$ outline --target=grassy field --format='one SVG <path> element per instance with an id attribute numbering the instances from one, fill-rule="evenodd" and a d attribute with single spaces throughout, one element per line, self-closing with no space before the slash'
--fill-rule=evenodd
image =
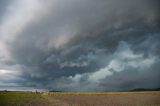
<path id="1" fill-rule="evenodd" d="M 32 93 L 26 92 L 0 92 L 0 106 L 28 106 L 32 105 L 33 106 L 35 105 L 40 106 L 47 106 L 48 102 L 48 101 L 44 99 L 41 95 L 41 94 Z M 38 105 L 39 104 L 41 105 Z"/>
<path id="2" fill-rule="evenodd" d="M 0 106 L 160 106 L 160 92 L 156 91 L 157 92 L 80 92 L 76 93 L 74 92 L 70 92 L 66 93 L 66 92 L 49 93 L 47 92 L 43 93 L 39 94 L 41 93 L 20 92 L 0 92 Z"/>

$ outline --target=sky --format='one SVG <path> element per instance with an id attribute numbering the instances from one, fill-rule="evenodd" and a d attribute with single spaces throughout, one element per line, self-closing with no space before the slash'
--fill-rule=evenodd
<path id="1" fill-rule="evenodd" d="M 124 91 L 139 88 L 156 88 L 160 87 L 160 8 L 160 4 L 159 0 L 0 0 L 0 89 L 15 90 L 29 90 L 33 89 L 44 90 L 73 91 Z"/>

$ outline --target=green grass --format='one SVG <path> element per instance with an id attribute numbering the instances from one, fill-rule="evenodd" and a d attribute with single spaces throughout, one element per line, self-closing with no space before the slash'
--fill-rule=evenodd
<path id="1" fill-rule="evenodd" d="M 44 98 L 40 95 L 42 94 L 30 93 L 26 93 L 22 92 L 24 93 L 16 92 L 3 92 L 5 93 L 0 93 L 0 106 L 23 106 L 29 103 L 34 102 L 39 102 L 44 101 Z"/>

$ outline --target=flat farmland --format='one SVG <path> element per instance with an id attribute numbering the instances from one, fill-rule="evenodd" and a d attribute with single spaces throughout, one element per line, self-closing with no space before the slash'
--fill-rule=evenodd
<path id="1" fill-rule="evenodd" d="M 76 92 L 52 92 L 54 93 L 49 92 L 39 93 L 13 92 L 0 92 L 0 106 L 160 106 L 160 92 L 156 91 L 157 92 Z"/>
<path id="2" fill-rule="evenodd" d="M 28 92 L 0 92 L 0 106 L 48 106 L 48 101 L 41 96 L 41 94 L 32 93 Z"/>
<path id="3" fill-rule="evenodd" d="M 105 93 L 49 93 L 48 95 L 52 98 L 62 101 L 72 106 L 160 106 L 160 92 L 113 92 L 107 93 L 103 92 Z"/>

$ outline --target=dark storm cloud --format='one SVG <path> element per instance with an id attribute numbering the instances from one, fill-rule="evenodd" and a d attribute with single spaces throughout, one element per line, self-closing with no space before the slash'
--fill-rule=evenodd
<path id="1" fill-rule="evenodd" d="M 36 88 L 41 89 L 51 89 L 69 91 L 96 91 L 119 90 L 127 90 L 140 87 L 152 88 L 156 87 L 160 87 L 159 80 L 159 60 L 160 34 L 160 29 L 159 0 L 138 0 L 134 1 L 130 0 L 124 0 L 120 1 L 116 0 L 90 0 L 86 1 L 84 0 L 78 1 L 72 0 L 66 1 L 62 0 L 62 1 L 55 0 L 41 1 L 37 0 L 33 1 L 29 0 L 23 10 L 23 2 L 16 0 L 22 10 L 17 12 L 16 11 L 15 5 L 10 4 L 14 21 L 9 21 L 4 19 L 3 21 L 1 35 L 6 34 L 8 37 L 2 37 L 2 48 L 0 45 L 0 49 L 10 54 L 3 56 L 5 54 L 0 54 L 4 61 L 13 64 L 0 65 L 1 73 L 5 74 L 5 70 L 10 70 L 14 73 L 18 73 L 13 76 L 18 76 L 19 80 L 15 79 L 14 83 L 19 86 Z M 11 36 L 7 31 L 11 29 L 13 24 L 16 29 L 11 33 L 15 36 Z M 18 21 L 18 25 L 14 23 Z M 27 12 L 27 14 L 23 13 Z"/>

